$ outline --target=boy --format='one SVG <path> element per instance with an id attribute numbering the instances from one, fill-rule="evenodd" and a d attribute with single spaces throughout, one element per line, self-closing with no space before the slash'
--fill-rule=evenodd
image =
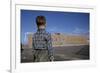
<path id="1" fill-rule="evenodd" d="M 43 16 L 37 16 L 36 19 L 37 28 L 37 32 L 33 35 L 33 61 L 35 62 L 39 62 L 52 61 L 54 60 L 53 53 L 52 43 L 51 34 L 45 31 L 47 30 L 45 30 L 46 24 L 46 18 Z"/>

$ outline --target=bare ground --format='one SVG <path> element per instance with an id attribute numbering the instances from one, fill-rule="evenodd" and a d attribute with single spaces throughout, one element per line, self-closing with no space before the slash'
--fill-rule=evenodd
<path id="1" fill-rule="evenodd" d="M 78 60 L 89 60 L 89 45 L 82 45 L 78 46 L 65 46 L 57 47 L 53 47 L 54 49 L 54 59 L 55 57 L 54 61 L 65 61 Z M 21 54 L 21 61 L 22 63 L 33 62 L 32 51 L 32 49 L 30 48 L 26 49 L 25 48 Z"/>

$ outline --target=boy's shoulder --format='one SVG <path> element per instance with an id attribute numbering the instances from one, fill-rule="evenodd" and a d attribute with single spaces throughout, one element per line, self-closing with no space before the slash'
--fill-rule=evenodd
<path id="1" fill-rule="evenodd" d="M 51 35 L 51 33 L 46 31 L 45 33 L 41 33 L 35 32 L 33 35 L 33 37 L 37 37 L 41 35 L 46 37 L 50 37 Z"/>
<path id="2" fill-rule="evenodd" d="M 37 31 L 38 32 L 36 32 L 32 35 L 42 34 L 51 35 L 51 33 L 47 31 L 46 31 L 42 33 L 41 33 Z"/>
<path id="3" fill-rule="evenodd" d="M 51 36 L 51 33 L 49 32 L 44 33 L 49 36 Z"/>
<path id="4" fill-rule="evenodd" d="M 47 31 L 46 30 L 46 34 L 51 35 L 51 33 Z"/>

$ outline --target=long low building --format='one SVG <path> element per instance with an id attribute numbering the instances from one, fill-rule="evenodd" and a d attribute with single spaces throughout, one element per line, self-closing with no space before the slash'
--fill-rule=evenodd
<path id="1" fill-rule="evenodd" d="M 89 39 L 87 37 L 79 35 L 72 35 L 66 34 L 54 33 L 56 34 L 52 34 L 53 43 L 52 41 L 54 47 L 55 46 L 61 46 L 74 45 L 84 45 L 89 44 Z"/>

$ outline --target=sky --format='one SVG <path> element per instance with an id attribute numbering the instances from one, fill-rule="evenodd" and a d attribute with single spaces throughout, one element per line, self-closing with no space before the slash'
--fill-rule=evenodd
<path id="1" fill-rule="evenodd" d="M 33 33 L 37 31 L 36 21 L 36 17 L 40 15 L 42 15 L 46 17 L 46 31 L 51 33 L 55 33 L 57 32 L 65 34 L 81 35 L 85 34 L 89 34 L 89 13 L 84 13 L 80 12 L 82 13 L 76 12 L 64 12 L 48 11 L 44 11 L 28 10 L 21 10 L 21 15 L 20 13 L 21 21 L 21 43 L 26 43 L 26 39 L 27 37 L 25 35 L 26 33 L 31 32 Z"/>

